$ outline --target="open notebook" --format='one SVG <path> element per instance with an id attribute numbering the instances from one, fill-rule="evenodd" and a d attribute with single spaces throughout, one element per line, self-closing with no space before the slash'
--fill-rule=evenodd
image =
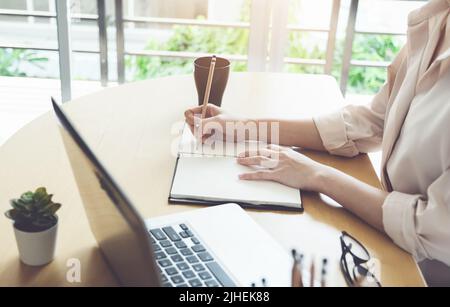
<path id="1" fill-rule="evenodd" d="M 216 146 L 202 145 L 197 146 L 196 141 L 189 128 L 185 125 L 179 147 L 179 152 L 170 193 L 169 201 L 173 203 L 207 204 L 212 205 L 230 202 L 237 203 L 244 207 L 250 207 L 264 209 L 272 209 L 302 211 L 302 207 L 300 191 L 271 181 L 245 181 L 238 178 L 241 173 L 252 171 L 252 169 L 238 164 L 236 160 L 237 155 L 246 150 L 255 150 L 262 144 L 255 142 L 213 144 Z"/>

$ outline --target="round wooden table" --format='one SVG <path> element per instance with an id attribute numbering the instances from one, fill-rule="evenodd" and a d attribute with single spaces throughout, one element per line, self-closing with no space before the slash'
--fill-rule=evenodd
<path id="1" fill-rule="evenodd" d="M 183 119 L 183 111 L 197 102 L 193 76 L 177 76 L 132 83 L 112 88 L 71 101 L 64 106 L 72 120 L 91 147 L 145 217 L 149 217 L 195 209 L 189 206 L 169 205 L 167 200 L 176 157 L 170 151 L 176 142 Z M 19 260 L 11 222 L 5 218 L 0 218 L 0 286 L 25 285 L 117 285 L 116 281 L 103 259 L 90 230 L 53 113 L 49 112 L 24 127 L 0 148 L 0 210 L 7 211 L 10 198 L 18 197 L 22 192 L 45 186 L 63 206 L 59 212 L 60 224 L 55 261 L 43 267 L 35 268 L 24 265 Z M 380 263 L 382 284 L 396 286 L 419 286 L 424 284 L 422 277 L 412 257 L 392 243 L 390 239 L 369 226 L 328 198 L 316 193 L 304 192 L 302 196 L 305 209 L 305 213 L 293 213 L 246 210 L 253 218 L 288 250 L 294 248 L 319 260 L 323 257 L 329 258 L 329 285 L 345 285 L 339 270 L 338 260 L 341 252 L 339 238 L 341 231 L 345 230 L 360 240 Z M 223 101 L 223 109 L 245 116 L 264 116 L 303 117 L 329 111 L 342 106 L 343 100 L 335 80 L 328 76 L 312 75 L 251 73 L 233 73 L 230 78 Z M 331 156 L 326 153 L 304 151 L 312 158 L 337 168 L 374 186 L 380 185 L 367 155 L 360 155 L 351 159 Z M 65 277 L 74 259 L 79 260 L 81 265 L 81 283 L 72 283 Z"/>

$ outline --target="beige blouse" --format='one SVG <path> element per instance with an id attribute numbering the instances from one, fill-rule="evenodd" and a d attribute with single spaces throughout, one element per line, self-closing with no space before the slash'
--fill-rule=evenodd
<path id="1" fill-rule="evenodd" d="M 367 152 L 382 149 L 382 186 L 390 192 L 383 205 L 383 222 L 386 233 L 401 247 L 414 255 L 419 262 L 425 259 L 433 260 L 421 263 L 425 277 L 432 283 L 450 283 L 450 0 L 432 0 L 408 16 L 407 44 L 388 68 L 388 81 L 369 105 L 361 106 L 350 105 L 337 112 L 314 118 L 316 124 L 325 147 L 330 153 L 350 157 L 362 152 Z"/>

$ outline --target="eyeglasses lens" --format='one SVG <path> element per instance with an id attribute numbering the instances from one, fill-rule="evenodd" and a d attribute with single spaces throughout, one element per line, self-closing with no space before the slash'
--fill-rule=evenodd
<path id="1" fill-rule="evenodd" d="M 366 249 L 357 241 L 351 237 L 347 235 L 344 235 L 343 238 L 344 243 L 347 248 L 352 255 L 358 258 L 363 261 L 368 261 L 370 258 L 370 256 Z"/>

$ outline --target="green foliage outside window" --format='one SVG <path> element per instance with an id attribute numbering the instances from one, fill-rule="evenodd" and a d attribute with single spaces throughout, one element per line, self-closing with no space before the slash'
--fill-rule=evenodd
<path id="1" fill-rule="evenodd" d="M 211 53 L 232 55 L 247 54 L 248 30 L 244 29 L 235 29 L 229 28 L 225 29 L 217 28 L 209 28 L 194 26 L 174 26 L 172 36 L 165 42 L 161 43 L 153 39 L 150 39 L 145 49 L 150 50 L 179 51 L 184 52 Z M 149 57 L 145 57 L 139 56 L 135 57 L 129 56 L 126 60 L 127 69 L 131 72 L 134 80 L 139 80 L 153 77 L 187 73 L 191 73 L 193 68 L 192 59 Z M 246 62 L 233 61 L 233 71 L 246 71 Z"/>
<path id="2" fill-rule="evenodd" d="M 165 41 L 161 42 L 154 39 L 150 39 L 145 49 L 150 50 L 159 50 L 179 52 L 186 52 L 233 55 L 247 55 L 249 29 L 188 26 L 173 26 L 171 36 Z M 139 80 L 163 76 L 192 73 L 193 68 L 192 59 L 136 56 L 128 56 L 126 60 L 127 74 L 133 80 Z M 356 35 L 353 47 L 352 59 L 390 62 L 399 51 L 405 40 L 397 36 L 383 35 Z M 47 62 L 47 58 L 38 56 L 34 51 L 18 49 L 0 49 L 0 76 L 28 76 L 24 70 L 24 64 L 31 64 L 43 69 L 42 63 Z M 348 82 L 348 88 L 349 92 L 373 94 L 377 92 L 386 79 L 386 72 L 385 68 L 361 67 L 350 67 Z M 325 59 L 325 44 L 313 41 L 309 33 L 292 31 L 289 34 L 289 44 L 286 56 L 293 58 Z M 323 73 L 323 67 L 311 65 L 285 64 L 285 71 L 295 73 Z M 340 39 L 336 45 L 332 75 L 339 79 L 341 72 L 344 40 Z M 232 61 L 232 71 L 246 71 L 247 67 L 246 61 Z"/>
<path id="3" fill-rule="evenodd" d="M 194 26 L 174 26 L 172 35 L 167 41 L 161 42 L 151 39 L 148 43 L 146 49 L 151 50 L 183 51 L 190 52 L 226 54 L 239 54 L 243 55 L 247 54 L 248 36 L 248 29 L 234 29 L 210 28 Z M 133 80 L 139 80 L 161 76 L 187 73 L 191 73 L 193 68 L 192 59 L 181 59 L 154 57 L 129 56 L 126 61 L 127 70 Z M 352 58 L 356 60 L 384 61 L 390 62 L 401 48 L 403 41 L 398 37 L 386 35 L 357 35 L 354 42 Z M 385 68 L 352 67 L 349 73 L 348 86 L 350 92 L 365 93 L 371 94 L 376 93 L 385 81 L 386 73 Z M 325 59 L 325 47 L 317 43 L 313 46 L 308 39 L 309 33 L 297 32 L 290 32 L 287 56 L 294 58 Z M 285 67 L 286 72 L 301 73 L 323 73 L 323 68 L 319 66 L 290 64 Z M 338 40 L 336 48 L 332 75 L 339 79 L 340 75 L 343 55 L 343 40 Z M 232 67 L 233 71 L 246 71 L 246 63 L 235 61 Z M 306 39 L 309 43 L 303 43 Z"/>
<path id="4" fill-rule="evenodd" d="M 356 60 L 365 60 L 374 61 L 391 62 L 399 51 L 404 43 L 403 39 L 390 35 L 356 35 L 353 47 L 353 53 L 352 58 Z M 386 69 L 382 68 L 364 67 L 352 67 L 349 72 L 348 85 L 351 91 L 362 93 L 376 93 L 386 80 Z"/>
<path id="5" fill-rule="evenodd" d="M 23 70 L 22 65 L 27 63 L 43 69 L 42 63 L 47 62 L 48 58 L 38 56 L 34 51 L 22 49 L 0 48 L 0 76 L 21 77 L 27 76 L 26 72 Z"/>

